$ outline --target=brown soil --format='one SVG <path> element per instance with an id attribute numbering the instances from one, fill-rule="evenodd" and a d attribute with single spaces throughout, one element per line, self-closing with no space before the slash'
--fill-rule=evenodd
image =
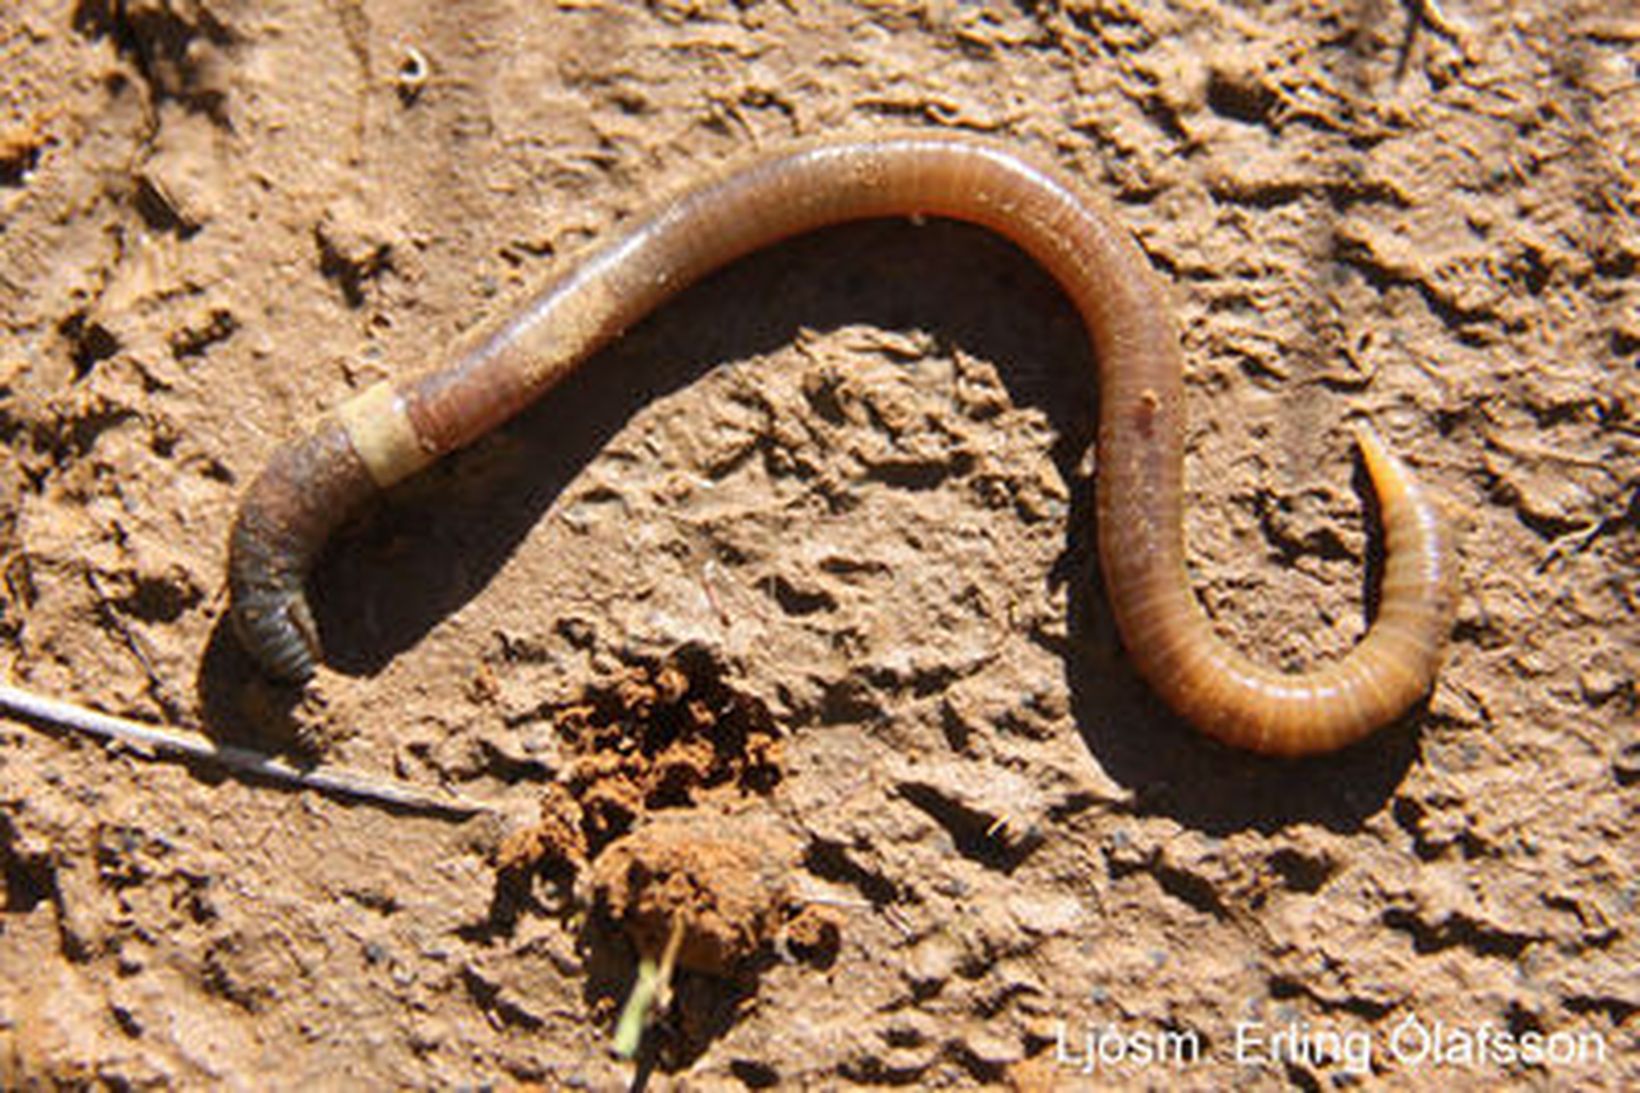
<path id="1" fill-rule="evenodd" d="M 728 687 L 708 650 L 687 647 L 671 657 L 636 668 L 613 684 L 597 686 L 555 716 L 570 762 L 543 792 L 539 821 L 509 833 L 497 853 L 497 889 L 487 933 L 511 936 L 524 916 L 545 912 L 585 926 L 581 940 L 595 1009 L 609 1013 L 615 992 L 629 995 L 640 959 L 668 968 L 664 983 L 694 1005 L 659 1005 L 650 1017 L 660 1036 L 649 1044 L 644 1060 L 663 1059 L 674 1069 L 699 1055 L 723 1027 L 699 1020 L 701 1012 L 732 1013 L 733 1003 L 755 988 L 759 968 L 777 953 L 829 965 L 839 947 L 838 922 L 824 906 L 805 906 L 799 859 L 804 847 L 772 795 L 781 778 L 775 726 L 765 705 Z M 686 978 L 690 971 L 720 982 L 705 985 Z"/>
<path id="2" fill-rule="evenodd" d="M 502 804 L 468 823 L 344 803 L 0 720 L 0 1087 L 623 1086 L 635 1072 L 607 1051 L 624 975 L 672 914 L 724 946 L 683 979 L 643 1075 L 652 1088 L 935 1086 L 1261 1088 L 1485 1086 L 1628 1089 L 1640 1084 L 1640 696 L 1640 14 L 1622 0 L 1443 0 L 1448 29 L 1427 2 L 783 4 L 354 0 L 28 0 L 0 5 L 0 630 L 9 679 L 56 697 Z M 437 363 L 440 347 L 651 197 L 785 138 L 913 126 L 993 132 L 1060 163 L 1112 198 L 1174 290 L 1190 358 L 1187 531 L 1196 584 L 1226 638 L 1291 668 L 1342 651 L 1361 633 L 1377 548 L 1348 444 L 1350 417 L 1369 414 L 1445 500 L 1463 530 L 1463 597 L 1449 662 L 1426 708 L 1355 750 L 1296 765 L 1221 750 L 1169 716 L 1128 670 L 1095 576 L 1088 452 L 1097 397 L 1077 321 L 1049 281 L 1006 244 L 955 225 L 882 223 L 823 233 L 748 259 L 665 307 L 518 421 L 396 491 L 340 535 L 314 583 L 331 665 L 303 700 L 257 680 L 222 622 L 225 538 L 240 492 L 276 443 L 373 381 Z M 741 704 L 743 736 L 716 735 L 721 705 L 675 739 L 646 738 L 625 697 L 689 713 L 657 666 L 679 647 L 709 651 L 710 685 Z M 1405 1028 L 1560 1037 L 1575 1059 L 1397 1057 L 1393 1037 Z M 1372 1058 L 1235 1056 L 1237 1029 L 1366 1038 Z M 1200 1049 L 1179 1063 L 1089 1057 L 1097 1039 Z"/>

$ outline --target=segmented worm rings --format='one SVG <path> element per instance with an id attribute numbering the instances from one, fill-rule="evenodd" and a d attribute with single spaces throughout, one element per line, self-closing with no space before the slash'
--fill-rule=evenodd
<path id="1" fill-rule="evenodd" d="M 1100 372 L 1097 491 L 1101 561 L 1114 614 L 1134 665 L 1173 708 L 1204 731 L 1234 745 L 1274 754 L 1309 754 L 1342 747 L 1400 716 L 1432 686 L 1450 624 L 1453 554 L 1441 519 L 1407 468 L 1366 426 L 1357 436 L 1382 512 L 1386 549 L 1380 612 L 1366 636 L 1344 657 L 1305 674 L 1286 674 L 1257 665 L 1218 639 L 1188 582 L 1182 530 L 1183 363 L 1164 288 L 1133 240 L 1102 207 L 1063 176 L 990 141 L 955 135 L 911 135 L 884 139 L 818 144 L 768 156 L 686 193 L 635 221 L 564 271 L 441 368 L 408 380 L 377 385 L 342 406 L 313 433 L 281 448 L 244 498 L 229 548 L 232 615 L 243 642 L 270 675 L 298 682 L 309 677 L 322 654 L 303 588 L 307 571 L 334 526 L 367 495 L 392 485 L 514 415 L 626 327 L 703 275 L 754 249 L 797 234 L 846 221 L 895 216 L 938 216 L 973 222 L 1008 236 L 1054 275 L 1086 321 Z"/>

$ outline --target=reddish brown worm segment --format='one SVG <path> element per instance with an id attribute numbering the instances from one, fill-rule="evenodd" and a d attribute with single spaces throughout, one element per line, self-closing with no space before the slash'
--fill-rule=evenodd
<path id="1" fill-rule="evenodd" d="M 733 259 L 784 238 L 838 223 L 872 218 L 938 216 L 976 223 L 1010 238 L 1052 273 L 1084 318 L 1098 364 L 1100 392 L 1096 485 L 1102 567 L 1116 620 L 1134 665 L 1171 707 L 1205 732 L 1238 747 L 1287 756 L 1341 748 L 1400 716 L 1432 687 L 1450 624 L 1454 558 L 1443 523 L 1408 468 L 1364 425 L 1357 436 L 1380 505 L 1386 546 L 1380 611 L 1365 637 L 1347 655 L 1304 674 L 1287 674 L 1257 665 L 1217 637 L 1188 580 L 1183 542 L 1183 361 L 1166 289 L 1126 229 L 1065 176 L 995 142 L 956 135 L 908 135 L 804 146 L 764 157 L 677 197 L 616 232 L 429 373 L 369 388 L 324 419 L 314 433 L 279 448 L 244 500 L 230 543 L 232 618 L 245 645 L 270 675 L 295 682 L 310 677 L 322 652 L 303 588 L 308 569 L 334 526 L 364 498 L 399 481 L 511 417 L 664 300 Z"/>

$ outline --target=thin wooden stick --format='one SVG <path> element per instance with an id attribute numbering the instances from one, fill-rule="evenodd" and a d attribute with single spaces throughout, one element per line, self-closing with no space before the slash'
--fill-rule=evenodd
<path id="1" fill-rule="evenodd" d="M 31 722 L 69 729 L 153 751 L 213 763 L 231 771 L 303 787 L 333 796 L 392 806 L 401 809 L 461 819 L 496 807 L 455 796 L 437 795 L 408 783 L 376 779 L 344 769 L 332 768 L 302 769 L 282 759 L 242 747 L 216 743 L 203 735 L 142 723 L 98 712 L 0 683 L 0 708 Z"/>

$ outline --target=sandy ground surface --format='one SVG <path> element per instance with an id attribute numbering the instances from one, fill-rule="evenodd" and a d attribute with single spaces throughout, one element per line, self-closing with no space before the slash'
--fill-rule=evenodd
<path id="1" fill-rule="evenodd" d="M 1285 3 L 497 0 L 23 0 L 0 11 L 0 647 L 12 682 L 108 711 L 500 804 L 466 823 L 342 802 L 0 719 L 0 1087 L 289 1087 L 957 1087 L 1635 1088 L 1640 1082 L 1640 752 L 1635 674 L 1640 628 L 1640 11 L 1625 0 L 1445 0 L 1445 28 L 1390 0 Z M 1088 452 L 1097 393 L 1076 319 L 1048 279 L 1002 242 L 956 225 L 870 224 L 804 239 L 747 260 L 670 304 L 518 421 L 391 495 L 342 533 L 315 580 L 332 665 L 301 702 L 257 680 L 223 623 L 225 539 L 239 494 L 275 444 L 372 381 L 436 364 L 449 340 L 654 196 L 787 138 L 911 126 L 1000 133 L 1107 192 L 1174 288 L 1189 357 L 1188 539 L 1196 584 L 1226 638 L 1289 668 L 1345 650 L 1361 632 L 1377 547 L 1348 430 L 1368 414 L 1436 489 L 1463 530 L 1461 603 L 1449 662 L 1426 708 L 1360 748 L 1304 764 L 1266 762 L 1211 746 L 1165 712 L 1126 666 L 1095 573 Z M 690 922 L 673 999 L 634 1067 L 607 1050 L 638 955 L 665 949 L 679 915 Z"/>

